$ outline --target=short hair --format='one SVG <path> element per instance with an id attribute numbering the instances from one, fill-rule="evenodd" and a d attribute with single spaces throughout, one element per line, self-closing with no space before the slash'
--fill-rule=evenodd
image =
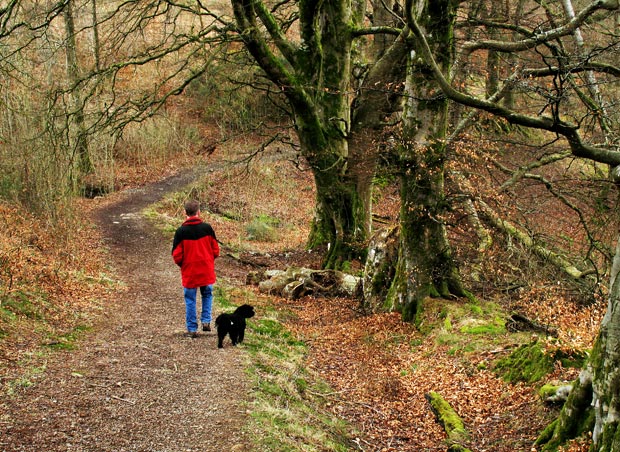
<path id="1" fill-rule="evenodd" d="M 200 209 L 200 205 L 198 201 L 194 200 L 190 200 L 186 202 L 184 206 L 186 215 L 191 216 L 193 216 L 197 214 Z"/>

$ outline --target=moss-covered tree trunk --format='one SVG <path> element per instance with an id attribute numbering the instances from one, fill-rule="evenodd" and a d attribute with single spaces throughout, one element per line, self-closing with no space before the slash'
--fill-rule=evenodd
<path id="1" fill-rule="evenodd" d="M 370 183 L 363 184 L 357 176 L 355 162 L 348 163 L 346 156 L 348 143 L 343 140 L 332 140 L 322 152 L 324 158 L 318 158 L 313 155 L 307 157 L 313 170 L 316 190 L 315 214 L 308 242 L 309 248 L 326 247 L 324 255 L 323 267 L 337 269 L 343 267 L 348 260 L 363 258 L 364 241 L 368 230 Z"/>
<path id="2" fill-rule="evenodd" d="M 288 40 L 287 35 L 290 25 L 284 17 L 289 17 L 290 10 L 283 16 L 276 5 L 273 9 L 260 0 L 231 0 L 240 37 L 248 50 L 267 76 L 285 95 L 291 108 L 302 154 L 312 169 L 317 191 L 315 215 L 308 241 L 309 247 L 326 249 L 323 266 L 327 268 L 340 268 L 347 260 L 363 258 L 371 222 L 371 194 L 376 156 L 373 134 L 385 125 L 386 118 L 399 107 L 398 96 L 385 95 L 404 78 L 404 63 L 408 51 L 403 38 L 407 34 L 395 28 L 385 27 L 392 36 L 375 56 L 380 61 L 363 62 L 370 68 L 363 78 L 362 86 L 353 86 L 352 57 L 364 55 L 362 43 L 354 48 L 354 40 L 372 32 L 364 28 L 366 2 L 345 0 L 302 0 L 296 2 L 300 40 Z"/>
<path id="3" fill-rule="evenodd" d="M 339 268 L 348 260 L 363 257 L 363 244 L 369 229 L 371 180 L 363 170 L 365 163 L 350 153 L 352 91 L 351 86 L 351 69 L 352 47 L 356 29 L 363 23 L 365 3 L 334 0 L 319 2 L 304 0 L 298 1 L 300 43 L 287 40 L 285 28 L 280 27 L 277 16 L 260 0 L 231 0 L 241 37 L 246 47 L 267 75 L 281 90 L 290 104 L 303 155 L 312 169 L 317 190 L 315 215 L 308 241 L 309 247 L 325 249 L 324 268 Z"/>
<path id="4" fill-rule="evenodd" d="M 602 323 L 596 346 L 589 363 L 592 370 L 593 405 L 595 418 L 595 423 L 592 431 L 593 445 L 592 450 L 597 452 L 620 451 L 620 302 L 620 278 L 613 277 L 607 311 Z M 620 264 L 620 238 L 614 258 L 613 273 L 617 277 Z"/>
<path id="5" fill-rule="evenodd" d="M 620 269 L 620 239 L 619 237 L 613 264 L 610 295 L 606 314 L 602 322 L 600 331 L 591 355 L 578 380 L 574 383 L 572 391 L 557 420 L 547 428 L 536 443 L 544 446 L 542 450 L 553 451 L 568 440 L 588 431 L 592 432 L 592 441 L 591 452 L 620 452 L 620 305 L 620 280 L 617 276 Z"/>
<path id="6" fill-rule="evenodd" d="M 409 50 L 404 37 L 407 33 L 402 33 L 398 36 L 392 37 L 390 47 L 384 39 L 382 49 L 376 49 L 378 60 L 374 61 L 358 90 L 358 94 L 354 103 L 356 107 L 351 113 L 351 125 L 348 139 L 350 162 L 356 162 L 349 173 L 356 182 L 357 191 L 355 201 L 352 205 L 354 215 L 369 220 L 372 213 L 372 183 L 379 153 L 377 139 L 386 123 L 386 118 L 390 118 L 393 113 L 401 110 L 402 99 L 401 92 L 397 89 L 392 92 L 390 87 L 399 86 L 405 78 Z M 363 224 L 357 220 L 354 228 L 365 227 L 364 234 L 355 234 L 359 244 L 366 252 L 368 244 L 359 242 L 360 237 L 367 237 L 371 234 L 370 221 Z"/>
<path id="7" fill-rule="evenodd" d="M 444 197 L 443 162 L 444 147 L 439 143 L 417 151 L 407 146 L 400 155 L 406 159 L 406 169 L 401 178 L 400 245 L 395 277 L 388 298 L 388 304 L 401 311 L 405 320 L 413 320 L 419 312 L 420 304 L 427 296 L 441 296 L 448 297 L 453 294 L 460 296 L 464 294 L 457 269 L 453 259 L 444 221 L 446 205 Z"/>
<path id="8" fill-rule="evenodd" d="M 448 104 L 446 99 L 439 95 L 435 82 L 424 62 L 416 58 L 416 52 L 412 52 L 405 88 L 406 101 L 403 122 L 403 141 L 400 152 L 401 203 L 400 222 L 401 234 L 399 256 L 395 275 L 387 300 L 388 307 L 400 310 L 405 320 L 414 320 L 419 311 L 420 303 L 430 295 L 451 296 L 464 294 L 447 235 L 445 221 L 447 206 L 444 193 L 444 168 L 446 157 L 445 139 L 448 119 Z M 449 0 L 426 2 L 421 9 L 414 12 L 424 27 L 432 48 L 444 71 L 448 72 L 452 57 L 452 29 L 456 4 Z"/>
<path id="9" fill-rule="evenodd" d="M 366 204 L 370 198 L 371 185 L 359 178 L 361 163 L 350 155 L 349 143 L 351 110 L 350 100 L 348 96 L 351 86 L 351 63 L 354 25 L 362 19 L 361 12 L 351 7 L 348 1 L 332 0 L 318 4 L 312 1 L 300 1 L 300 18 L 302 25 L 302 39 L 306 45 L 302 47 L 297 60 L 296 77 L 302 87 L 310 94 L 313 108 L 313 123 L 307 121 L 308 105 L 295 107 L 295 118 L 303 154 L 312 168 L 317 192 L 315 215 L 308 243 L 309 247 L 326 246 L 323 268 L 341 268 L 346 261 L 361 258 L 370 219 L 370 207 Z"/>

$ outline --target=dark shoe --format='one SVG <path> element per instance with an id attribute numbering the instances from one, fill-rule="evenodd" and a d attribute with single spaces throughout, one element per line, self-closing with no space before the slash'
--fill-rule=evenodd
<path id="1" fill-rule="evenodd" d="M 210 324 L 208 323 L 203 323 L 202 326 L 203 331 L 210 332 L 211 330 Z"/>
<path id="2" fill-rule="evenodd" d="M 196 332 L 187 332 L 186 334 L 185 332 L 185 337 L 192 338 L 196 338 L 198 337 L 198 333 Z"/>

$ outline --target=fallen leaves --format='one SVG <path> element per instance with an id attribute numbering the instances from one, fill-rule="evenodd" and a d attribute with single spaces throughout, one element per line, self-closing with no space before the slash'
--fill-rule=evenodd
<path id="1" fill-rule="evenodd" d="M 61 338 L 75 330 L 89 324 L 103 301 L 114 285 L 101 282 L 106 278 L 105 255 L 100 246 L 99 236 L 91 223 L 76 218 L 76 223 L 51 224 L 35 218 L 14 206 L 0 202 L 0 223 L 5 226 L 0 234 L 0 337 L 1 377 L 12 374 L 17 371 L 20 362 L 40 346 L 57 343 L 56 338 Z"/>
<path id="2" fill-rule="evenodd" d="M 471 437 L 467 446 L 476 451 L 502 451 L 530 450 L 537 436 L 557 413 L 544 405 L 537 396 L 535 386 L 522 384 L 511 385 L 504 382 L 484 366 L 479 367 L 477 363 L 488 360 L 475 352 L 451 354 L 449 346 L 437 344 L 435 334 L 422 335 L 413 325 L 402 322 L 398 313 L 387 313 L 364 316 L 360 315 L 355 301 L 346 299 L 316 299 L 307 297 L 300 300 L 277 300 L 283 309 L 291 309 L 295 314 L 289 324 L 296 334 L 310 345 L 309 367 L 332 385 L 337 397 L 328 406 L 335 413 L 346 418 L 358 427 L 362 436 L 372 450 L 399 451 L 424 451 L 445 450 L 445 433 L 434 417 L 424 396 L 431 391 L 439 392 L 463 419 Z"/>

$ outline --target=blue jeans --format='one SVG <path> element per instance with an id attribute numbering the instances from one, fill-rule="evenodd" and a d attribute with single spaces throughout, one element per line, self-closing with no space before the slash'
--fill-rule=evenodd
<path id="1" fill-rule="evenodd" d="M 186 310 L 186 324 L 188 332 L 196 332 L 198 328 L 196 305 L 197 288 L 184 288 L 184 294 Z M 210 323 L 213 297 L 213 285 L 208 285 L 206 286 L 201 286 L 200 289 L 202 305 L 200 319 L 201 323 Z"/>

